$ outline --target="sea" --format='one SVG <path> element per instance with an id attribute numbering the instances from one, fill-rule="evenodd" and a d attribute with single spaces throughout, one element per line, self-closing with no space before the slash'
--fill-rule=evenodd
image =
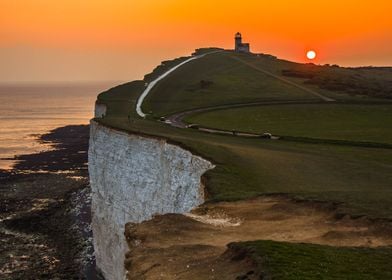
<path id="1" fill-rule="evenodd" d="M 0 169 L 11 169 L 15 163 L 14 156 L 24 154 L 30 154 L 50 149 L 50 147 L 46 146 L 38 141 L 39 136 L 46 133 L 55 128 L 69 125 L 88 124 L 90 119 L 93 117 L 94 105 L 97 95 L 101 92 L 120 83 L 121 82 L 98 82 L 96 83 L 68 83 L 0 84 Z"/>

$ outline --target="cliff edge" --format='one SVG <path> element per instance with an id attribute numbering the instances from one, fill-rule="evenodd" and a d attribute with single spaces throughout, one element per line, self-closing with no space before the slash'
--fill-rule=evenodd
<path id="1" fill-rule="evenodd" d="M 94 235 L 94 243 L 97 265 L 106 279 L 123 279 L 125 275 L 124 261 L 125 254 L 128 249 L 124 235 L 125 224 L 129 222 L 141 222 L 151 219 L 154 215 L 169 213 L 184 213 L 189 211 L 204 202 L 204 188 L 201 182 L 201 176 L 208 170 L 215 166 L 208 161 L 162 139 L 149 138 L 127 133 L 109 128 L 92 121 L 90 134 L 89 165 L 90 182 L 92 190 L 92 227 Z"/>

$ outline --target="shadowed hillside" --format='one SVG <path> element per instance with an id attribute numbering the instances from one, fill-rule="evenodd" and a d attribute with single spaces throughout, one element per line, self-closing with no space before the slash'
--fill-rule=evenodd
<path id="1" fill-rule="evenodd" d="M 347 93 L 351 95 L 364 95 L 372 97 L 392 99 L 392 68 L 388 67 L 370 67 L 348 68 L 344 68 L 336 66 L 331 66 L 327 65 L 323 66 L 319 66 L 311 64 L 299 64 L 281 71 L 284 76 L 298 78 L 304 80 L 303 83 L 308 84 L 317 85 L 319 88 L 343 93 Z"/>

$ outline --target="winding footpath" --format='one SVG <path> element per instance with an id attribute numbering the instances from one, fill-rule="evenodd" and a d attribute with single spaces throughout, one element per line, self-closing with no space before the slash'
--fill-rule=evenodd
<path id="1" fill-rule="evenodd" d="M 201 112 L 233 108 L 250 106 L 282 104 L 296 104 L 311 103 L 330 102 L 334 102 L 335 100 L 325 96 L 313 90 L 307 88 L 289 80 L 274 74 L 242 59 L 237 57 L 231 57 L 234 59 L 254 69 L 290 85 L 294 86 L 320 98 L 323 101 L 312 101 L 308 102 L 304 101 L 284 101 L 270 102 L 266 101 L 246 103 L 242 103 L 207 107 L 190 110 L 173 114 L 166 118 L 166 123 L 172 126 L 180 128 L 186 128 L 187 126 L 183 119 L 188 115 Z M 148 84 L 146 88 L 137 100 L 136 111 L 139 116 L 143 118 L 147 116 L 142 110 L 142 105 L 145 99 L 158 82 L 162 80 L 182 66 L 194 60 L 204 57 L 204 56 L 220 52 L 224 52 L 224 49 L 207 53 L 201 55 L 193 56 L 189 58 L 170 69 Z"/>
<path id="2" fill-rule="evenodd" d="M 224 51 L 218 50 L 220 51 L 215 51 L 207 53 L 201 55 L 193 56 L 170 69 L 166 72 L 151 82 L 150 82 L 146 88 L 140 96 L 137 101 L 136 110 L 137 114 L 141 117 L 144 118 L 148 115 L 142 111 L 142 105 L 144 100 L 157 83 L 163 79 L 182 66 L 194 60 L 204 57 L 204 56 Z"/>

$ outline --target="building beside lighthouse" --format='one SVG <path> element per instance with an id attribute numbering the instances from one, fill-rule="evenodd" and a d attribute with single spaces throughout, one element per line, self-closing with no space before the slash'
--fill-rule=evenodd
<path id="1" fill-rule="evenodd" d="M 250 44 L 248 43 L 243 43 L 242 41 L 242 37 L 241 33 L 237 32 L 235 35 L 235 52 L 244 53 L 249 53 L 250 51 Z"/>

